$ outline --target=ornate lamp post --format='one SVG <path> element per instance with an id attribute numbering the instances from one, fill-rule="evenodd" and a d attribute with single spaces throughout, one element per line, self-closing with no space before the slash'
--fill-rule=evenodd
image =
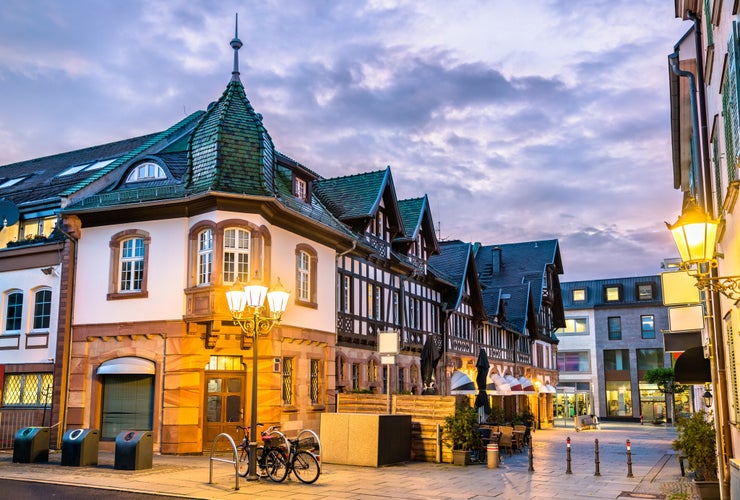
<path id="1" fill-rule="evenodd" d="M 279 323 L 288 301 L 289 293 L 285 291 L 278 281 L 278 285 L 272 291 L 268 292 L 268 288 L 258 283 L 253 283 L 242 288 L 237 282 L 232 290 L 226 292 L 228 306 L 233 319 L 240 327 L 242 331 L 242 349 L 246 349 L 246 338 L 252 338 L 252 358 L 253 370 L 252 374 L 249 459 L 248 481 L 253 481 L 258 479 L 256 472 L 257 428 L 257 397 L 258 337 L 267 335 L 275 325 Z M 265 298 L 267 298 L 269 313 L 263 315 Z"/>
<path id="2" fill-rule="evenodd" d="M 715 254 L 719 223 L 719 219 L 712 219 L 693 199 L 689 199 L 676 223 L 667 225 L 672 234 L 681 257 L 680 269 L 696 279 L 696 287 L 704 293 L 704 301 L 707 335 L 709 342 L 704 354 L 710 359 L 711 375 L 711 384 L 716 400 L 714 416 L 721 498 L 729 498 L 729 477 L 725 452 L 731 445 L 729 431 L 726 427 L 729 413 L 724 375 L 724 347 L 721 342 L 721 336 L 715 324 L 715 303 L 718 299 L 717 292 L 734 301 L 740 300 L 740 276 L 717 276 L 718 263 Z M 711 405 L 711 393 L 707 387 L 703 399 Z"/>

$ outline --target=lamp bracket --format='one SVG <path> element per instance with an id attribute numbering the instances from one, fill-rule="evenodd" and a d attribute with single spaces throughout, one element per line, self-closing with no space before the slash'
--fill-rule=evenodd
<path id="1" fill-rule="evenodd" d="M 730 276 L 721 276 L 715 277 L 710 275 L 710 270 L 719 266 L 716 259 L 700 263 L 688 262 L 681 262 L 679 268 L 696 279 L 696 286 L 701 291 L 717 292 L 722 294 L 731 300 L 736 301 L 740 300 L 740 275 Z"/>

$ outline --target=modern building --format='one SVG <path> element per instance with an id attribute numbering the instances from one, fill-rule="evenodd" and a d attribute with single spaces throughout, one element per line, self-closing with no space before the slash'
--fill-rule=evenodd
<path id="1" fill-rule="evenodd" d="M 668 312 L 663 305 L 660 275 L 571 282 L 562 283 L 563 303 L 566 316 L 566 326 L 555 333 L 560 340 L 558 352 L 558 367 L 560 374 L 556 406 L 556 417 L 565 419 L 578 415 L 594 414 L 603 419 L 624 419 L 665 420 L 671 417 L 669 405 L 671 398 L 660 392 L 656 385 L 645 382 L 644 375 L 649 369 L 673 366 L 671 355 L 664 352 L 663 331 L 668 330 Z"/>

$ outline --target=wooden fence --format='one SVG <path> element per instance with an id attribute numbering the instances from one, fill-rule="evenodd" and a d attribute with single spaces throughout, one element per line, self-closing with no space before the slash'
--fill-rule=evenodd
<path id="1" fill-rule="evenodd" d="M 391 414 L 412 415 L 412 447 L 411 452 L 412 460 L 432 462 L 437 461 L 438 440 L 437 435 L 437 425 L 443 428 L 445 416 L 454 414 L 457 400 L 456 396 L 434 396 L 392 395 L 391 408 Z M 337 399 L 337 413 L 363 413 L 384 414 L 388 413 L 388 396 L 381 394 L 370 394 L 340 393 Z M 442 463 L 452 463 L 452 453 L 450 444 L 442 440 L 441 447 Z"/>

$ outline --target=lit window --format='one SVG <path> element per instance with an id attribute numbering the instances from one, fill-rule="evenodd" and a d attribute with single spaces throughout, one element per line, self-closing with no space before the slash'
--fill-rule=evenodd
<path id="1" fill-rule="evenodd" d="M 590 353 L 587 351 L 579 351 L 575 352 L 557 352 L 557 367 L 560 372 L 590 372 Z"/>
<path id="2" fill-rule="evenodd" d="M 575 289 L 571 292 L 573 296 L 572 299 L 574 302 L 584 301 L 586 297 L 585 296 L 585 289 Z"/>
<path id="3" fill-rule="evenodd" d="M 213 256 L 213 244 L 212 229 L 207 229 L 199 233 L 198 238 L 198 285 L 209 284 L 211 280 Z"/>
<path id="4" fill-rule="evenodd" d="M 224 231 L 224 275 L 223 279 L 225 284 L 230 284 L 238 281 L 245 284 L 249 281 L 250 271 L 249 255 L 250 251 L 250 232 L 243 229 L 233 228 L 229 228 Z"/>
<path id="5" fill-rule="evenodd" d="M 2 406 L 32 406 L 37 407 L 51 404 L 51 399 L 53 384 L 53 377 L 52 373 L 27 373 L 23 374 L 6 374 L 4 382 Z"/>
<path id="6" fill-rule="evenodd" d="M 565 327 L 557 330 L 556 333 L 561 335 L 576 334 L 580 334 L 587 333 L 588 329 L 588 323 L 587 318 L 566 318 L 566 323 Z"/>
<path id="7" fill-rule="evenodd" d="M 127 183 L 161 179 L 165 179 L 166 175 L 162 167 L 155 163 L 147 162 L 148 163 L 143 163 L 135 167 L 129 174 L 126 180 Z"/>
<path id="8" fill-rule="evenodd" d="M 21 330 L 22 322 L 23 293 L 19 291 L 14 291 L 7 294 L 6 298 L 7 302 L 6 313 L 6 319 L 5 330 L 13 332 Z"/>
<path id="9" fill-rule="evenodd" d="M 144 269 L 144 242 L 143 238 L 130 238 L 121 242 L 120 283 L 119 292 L 140 292 L 142 289 L 142 285 Z"/>
<path id="10" fill-rule="evenodd" d="M 51 310 L 51 297 L 52 295 L 51 290 L 45 289 L 36 292 L 35 297 L 33 327 L 34 330 L 44 329 L 48 329 L 50 324 Z"/>
<path id="11" fill-rule="evenodd" d="M 310 394 L 311 404 L 315 405 L 320 404 L 321 400 L 320 395 L 320 390 L 321 386 L 320 381 L 320 360 L 312 359 L 310 362 Z"/>
<path id="12" fill-rule="evenodd" d="M 607 302 L 619 301 L 621 300 L 620 293 L 620 288 L 617 286 L 610 286 L 605 288 L 605 297 Z"/>
<path id="13" fill-rule="evenodd" d="M 293 405 L 293 358 L 283 358 L 283 368 L 282 397 L 284 405 Z"/>

